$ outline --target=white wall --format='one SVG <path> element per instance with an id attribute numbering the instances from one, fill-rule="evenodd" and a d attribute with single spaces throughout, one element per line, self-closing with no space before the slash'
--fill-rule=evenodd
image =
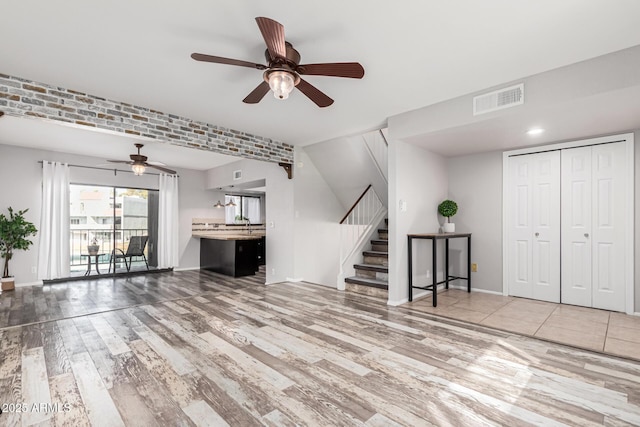
<path id="1" fill-rule="evenodd" d="M 362 135 L 339 138 L 311 145 L 304 147 L 307 154 L 343 207 L 343 216 L 347 212 L 370 183 L 386 207 L 388 202 L 388 186 L 383 177 L 378 170 L 367 149 Z"/>
<path id="2" fill-rule="evenodd" d="M 266 205 L 266 283 L 272 283 L 281 282 L 294 277 L 294 257 L 295 253 L 294 242 L 294 180 L 289 180 L 284 169 L 274 163 L 246 159 L 211 169 L 206 172 L 205 188 L 214 189 L 265 179 Z M 233 180 L 233 172 L 237 170 L 242 170 L 242 178 L 238 180 Z"/>
<path id="3" fill-rule="evenodd" d="M 40 228 L 40 223 L 42 176 L 42 166 L 37 161 L 42 160 L 65 162 L 77 165 L 92 166 L 104 163 L 104 159 L 36 149 L 23 148 L 15 146 L 0 145 L 0 210 L 6 213 L 7 207 L 12 206 L 15 210 L 29 208 L 26 218 Z M 199 268 L 199 240 L 191 238 L 191 217 L 211 217 L 217 215 L 216 211 L 212 206 L 219 197 L 218 192 L 205 190 L 205 172 L 177 169 L 180 176 L 179 184 L 180 202 L 179 212 L 180 252 L 180 265 L 176 268 Z M 158 177 L 151 175 L 136 176 L 129 173 L 119 173 L 115 176 L 113 171 L 104 171 L 92 169 L 71 167 L 70 172 L 71 183 L 112 185 L 125 187 L 158 189 Z M 11 274 L 15 276 L 17 284 L 34 283 L 37 279 L 37 274 L 32 272 L 32 267 L 37 266 L 37 259 L 39 235 L 35 236 L 33 246 L 27 251 L 16 251 L 10 265 Z"/>
<path id="4" fill-rule="evenodd" d="M 179 265 L 176 270 L 200 268 L 200 239 L 191 237 L 193 218 L 224 218 L 224 209 L 217 209 L 212 206 L 219 200 L 224 201 L 224 193 L 217 190 L 208 190 L 205 186 L 206 172 L 181 169 L 176 169 L 179 175 L 179 246 L 180 258 Z"/>
<path id="5" fill-rule="evenodd" d="M 295 152 L 294 190 L 295 222 L 295 234 L 294 238 L 295 252 L 295 277 L 309 282 L 336 287 L 340 260 L 340 227 L 339 222 L 344 214 L 344 209 L 327 183 L 303 148 L 298 148 Z"/>
<path id="6" fill-rule="evenodd" d="M 392 123 L 389 128 L 389 146 L 389 304 L 396 305 L 408 301 L 408 277 L 407 273 L 408 255 L 407 234 L 438 232 L 441 220 L 438 216 L 437 209 L 438 204 L 447 197 L 448 190 L 446 161 L 443 157 L 418 147 L 394 139 Z M 414 283 L 427 284 L 426 270 L 431 270 L 431 251 L 430 241 L 423 240 L 414 244 Z M 404 212 L 400 211 L 400 201 L 405 201 L 408 209 Z"/>
<path id="7" fill-rule="evenodd" d="M 478 273 L 472 273 L 472 288 L 502 293 L 502 152 L 490 152 L 475 155 L 463 156 L 447 159 L 449 190 L 448 197 L 458 203 L 458 213 L 451 219 L 456 225 L 456 232 L 472 232 L 472 262 L 478 263 Z M 466 277 L 466 268 L 467 256 L 466 243 L 452 238 L 450 245 L 452 272 Z M 461 282 L 460 285 L 466 286 L 466 282 Z"/>

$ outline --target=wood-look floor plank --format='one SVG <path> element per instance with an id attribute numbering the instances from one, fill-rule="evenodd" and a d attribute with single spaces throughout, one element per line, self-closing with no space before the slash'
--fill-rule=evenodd
<path id="1" fill-rule="evenodd" d="M 22 421 L 23 425 L 29 426 L 39 424 L 51 418 L 51 413 L 46 410 L 52 404 L 44 352 L 43 347 L 35 347 L 23 351 L 22 356 L 22 394 L 23 402 L 30 408 L 27 412 L 23 414 Z M 40 405 L 43 405 L 44 409 L 42 411 Z"/>
<path id="2" fill-rule="evenodd" d="M 132 426 L 152 426 L 161 424 L 147 405 L 145 400 L 138 392 L 135 386 L 129 382 L 115 383 L 109 391 L 114 403 L 118 409 L 125 425 Z"/>
<path id="3" fill-rule="evenodd" d="M 52 403 L 57 406 L 52 415 L 52 424 L 56 426 L 87 426 L 90 422 L 81 396 L 73 374 L 71 371 L 55 376 L 49 378 L 49 385 Z"/>
<path id="4" fill-rule="evenodd" d="M 48 376 L 52 377 L 66 373 L 71 371 L 70 363 L 67 352 L 65 348 L 63 340 L 58 327 L 55 322 L 48 322 L 43 324 L 42 325 L 42 337 Z"/>
<path id="5" fill-rule="evenodd" d="M 79 353 L 73 355 L 71 359 L 71 366 L 89 419 L 92 426 L 123 426 L 125 425 L 116 406 L 91 359 L 90 353 Z"/>
<path id="6" fill-rule="evenodd" d="M 89 318 L 96 331 L 100 336 L 112 355 L 117 355 L 131 351 L 127 344 L 124 341 L 105 319 L 98 315 L 96 315 Z"/>
<path id="7" fill-rule="evenodd" d="M 147 346 L 139 339 L 130 343 L 133 353 L 125 353 L 116 357 L 120 373 L 112 388 L 109 392 L 119 408 L 122 401 L 127 400 L 126 407 L 121 411 L 125 420 L 135 417 L 136 408 L 130 404 L 135 401 L 137 405 L 141 405 L 143 413 L 139 419 L 149 419 L 153 417 L 156 421 L 147 425 L 192 425 L 186 415 L 180 410 L 180 406 L 172 398 L 160 380 L 155 377 L 155 373 L 148 370 L 143 362 L 135 352 L 139 345 Z M 127 387 L 120 386 L 127 383 Z"/>
<path id="8" fill-rule="evenodd" d="M 194 424 L 199 427 L 224 427 L 230 425 L 204 401 L 200 400 L 199 401 L 195 401 L 182 409 L 189 417 Z"/>
<path id="9" fill-rule="evenodd" d="M 178 351 L 156 334 L 152 330 L 145 326 L 140 326 L 133 329 L 153 350 L 164 358 L 178 375 L 183 375 L 191 373 L 195 371 L 195 367 Z"/>

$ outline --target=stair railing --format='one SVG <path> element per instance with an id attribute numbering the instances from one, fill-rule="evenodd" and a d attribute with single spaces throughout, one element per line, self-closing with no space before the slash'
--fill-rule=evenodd
<path id="1" fill-rule="evenodd" d="M 341 226 L 340 259 L 340 265 L 338 279 L 338 289 L 344 290 L 344 273 L 353 255 L 362 250 L 363 245 L 371 235 L 386 213 L 386 210 L 381 200 L 371 185 L 369 185 L 352 206 L 340 222 Z"/>
<path id="2" fill-rule="evenodd" d="M 365 146 L 375 165 L 385 182 L 388 182 L 388 144 L 386 139 L 382 130 L 375 132 L 371 132 L 363 135 Z"/>

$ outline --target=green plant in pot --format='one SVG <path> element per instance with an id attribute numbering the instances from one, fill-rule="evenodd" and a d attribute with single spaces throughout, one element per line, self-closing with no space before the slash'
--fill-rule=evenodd
<path id="1" fill-rule="evenodd" d="M 457 213 L 458 207 L 455 201 L 449 200 L 445 200 L 438 205 L 438 211 L 442 216 L 447 218 L 447 222 L 444 224 L 443 229 L 445 233 L 450 233 L 455 232 L 455 224 L 450 221 L 451 217 Z"/>
<path id="2" fill-rule="evenodd" d="M 37 230 L 33 223 L 27 221 L 24 216 L 28 209 L 15 212 L 9 207 L 9 215 L 0 214 L 0 254 L 4 260 L 4 265 L 1 283 L 1 291 L 13 290 L 15 286 L 14 278 L 9 273 L 9 262 L 13 256 L 15 250 L 26 250 L 34 243 L 28 238 L 37 234 Z"/>

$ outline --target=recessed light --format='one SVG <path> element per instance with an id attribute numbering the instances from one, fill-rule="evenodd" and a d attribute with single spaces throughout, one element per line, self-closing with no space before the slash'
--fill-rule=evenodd
<path id="1" fill-rule="evenodd" d="M 544 129 L 540 128 L 533 128 L 529 130 L 528 129 L 527 134 L 533 136 L 538 135 L 544 132 Z"/>

